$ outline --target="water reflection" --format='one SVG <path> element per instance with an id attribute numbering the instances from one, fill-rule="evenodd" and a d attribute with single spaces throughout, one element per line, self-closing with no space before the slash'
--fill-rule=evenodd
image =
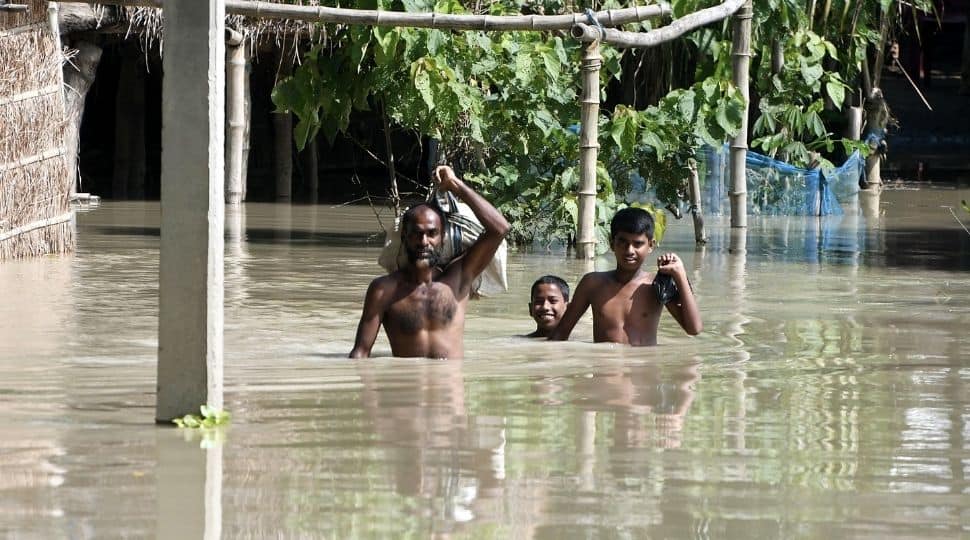
<path id="1" fill-rule="evenodd" d="M 166 427 L 155 430 L 155 447 L 157 451 L 157 466 L 155 470 L 156 492 L 156 538 L 162 539 L 179 538 L 202 538 L 206 540 L 216 540 L 222 537 L 222 465 L 223 457 L 221 444 L 202 450 L 197 442 L 189 440 L 174 429 Z"/>
<path id="2" fill-rule="evenodd" d="M 505 475 L 505 418 L 484 415 L 469 415 L 465 400 L 465 386 L 461 361 L 422 362 L 412 369 L 385 372 L 379 364 L 369 361 L 358 364 L 358 372 L 362 383 L 361 402 L 392 462 L 395 489 L 399 494 L 417 498 L 425 504 L 432 531 L 435 535 L 453 532 L 460 524 L 478 520 L 494 520 L 497 505 L 493 501 L 502 494 Z"/>

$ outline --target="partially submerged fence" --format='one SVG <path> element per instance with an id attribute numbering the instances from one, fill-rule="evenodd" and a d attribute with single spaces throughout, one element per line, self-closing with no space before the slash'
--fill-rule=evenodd
<path id="1" fill-rule="evenodd" d="M 73 251 L 75 243 L 73 219 L 69 201 L 72 178 L 69 174 L 63 148 L 65 122 L 59 37 L 49 21 L 47 0 L 24 0 L 18 3 L 29 6 L 25 11 L 0 10 L 0 259 Z"/>

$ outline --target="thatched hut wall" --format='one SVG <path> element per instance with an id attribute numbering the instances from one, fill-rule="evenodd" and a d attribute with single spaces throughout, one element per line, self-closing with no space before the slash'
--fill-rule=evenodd
<path id="1" fill-rule="evenodd" d="M 65 127 L 59 39 L 48 23 L 47 0 L 30 0 L 28 12 L 0 13 L 0 259 L 71 251 L 75 243 L 72 214 L 69 202 L 71 179 L 64 156 Z"/>

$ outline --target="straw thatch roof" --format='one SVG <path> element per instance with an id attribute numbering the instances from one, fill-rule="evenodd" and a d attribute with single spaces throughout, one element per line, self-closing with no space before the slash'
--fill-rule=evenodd
<path id="1" fill-rule="evenodd" d="M 308 39 L 311 43 L 326 39 L 326 32 L 323 26 L 308 21 L 282 19 L 253 18 L 234 15 L 226 15 L 226 26 L 242 33 L 254 52 L 262 45 L 288 50 L 294 54 L 294 60 L 299 61 L 299 53 L 298 46 L 301 40 Z M 163 46 L 162 40 L 163 18 L 161 9 L 153 7 L 118 7 L 118 16 L 123 25 L 127 27 L 126 33 L 139 36 L 146 48 L 155 45 Z M 321 5 L 320 0 L 264 0 L 270 3 L 313 6 Z M 103 9 L 108 6 L 98 6 Z"/>

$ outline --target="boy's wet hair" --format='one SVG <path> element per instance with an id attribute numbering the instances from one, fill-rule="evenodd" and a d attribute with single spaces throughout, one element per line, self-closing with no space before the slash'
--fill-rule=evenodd
<path id="1" fill-rule="evenodd" d="M 610 240 L 613 241 L 618 233 L 623 232 L 634 234 L 644 234 L 648 239 L 652 240 L 654 236 L 654 218 L 650 213 L 640 208 L 632 207 L 627 207 L 617 212 L 611 221 Z"/>
<path id="2" fill-rule="evenodd" d="M 535 296 L 538 286 L 545 284 L 554 285 L 558 287 L 563 297 L 564 301 L 568 302 L 570 292 L 569 287 L 565 280 L 555 275 L 544 275 L 535 281 L 531 289 L 530 296 L 530 300 Z"/>
<path id="3" fill-rule="evenodd" d="M 415 220 L 418 210 L 422 208 L 429 208 L 437 214 L 443 227 L 445 222 L 445 217 L 441 209 L 436 204 L 424 202 L 412 206 L 406 209 L 401 218 L 401 233 L 406 235 L 408 230 Z"/>

